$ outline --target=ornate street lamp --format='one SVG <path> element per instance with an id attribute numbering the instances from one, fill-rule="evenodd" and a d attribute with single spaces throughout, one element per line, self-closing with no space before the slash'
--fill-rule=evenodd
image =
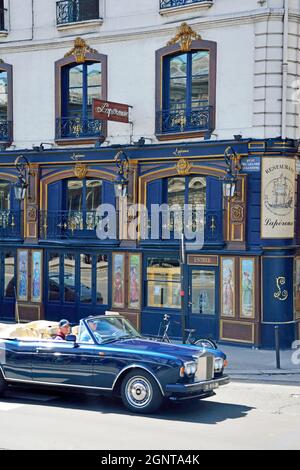
<path id="1" fill-rule="evenodd" d="M 224 158 L 227 165 L 226 175 L 223 179 L 223 197 L 229 199 L 234 198 L 237 194 L 237 188 L 238 178 L 241 168 L 242 168 L 240 162 L 241 156 L 236 153 L 234 149 L 229 145 L 225 150 L 224 154 Z"/>
<path id="2" fill-rule="evenodd" d="M 30 165 L 26 157 L 22 155 L 19 155 L 15 161 L 15 166 L 18 171 L 19 175 L 18 176 L 18 180 L 14 185 L 14 191 L 15 199 L 19 201 L 21 201 L 25 199 L 27 189 L 28 187 L 28 192 L 30 192 L 29 180 L 30 172 Z M 30 195 L 29 193 L 29 197 L 30 199 Z"/>
<path id="3" fill-rule="evenodd" d="M 115 194 L 116 198 L 126 197 L 128 193 L 128 165 L 129 161 L 127 156 L 124 151 L 120 151 L 116 154 L 115 159 L 114 159 L 118 168 L 117 176 L 116 177 L 114 183 Z"/>

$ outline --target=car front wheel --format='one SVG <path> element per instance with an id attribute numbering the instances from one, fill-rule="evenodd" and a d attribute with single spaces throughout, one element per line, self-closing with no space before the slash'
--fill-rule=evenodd
<path id="1" fill-rule="evenodd" d="M 162 405 L 163 397 L 161 391 L 156 381 L 150 374 L 145 371 L 131 371 L 124 379 L 122 383 L 121 394 L 122 400 L 124 404 L 128 409 L 137 413 L 152 413 L 158 409 Z"/>

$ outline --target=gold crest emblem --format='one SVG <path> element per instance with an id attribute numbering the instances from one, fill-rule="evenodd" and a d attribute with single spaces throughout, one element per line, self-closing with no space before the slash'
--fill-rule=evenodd
<path id="1" fill-rule="evenodd" d="M 168 42 L 167 45 L 173 45 L 179 43 L 180 43 L 181 49 L 184 53 L 189 51 L 191 46 L 192 40 L 201 40 L 201 36 L 196 33 L 186 22 L 183 22 L 180 27 L 179 26 L 178 32 L 175 37 Z"/>
<path id="2" fill-rule="evenodd" d="M 191 165 L 187 159 L 181 158 L 178 162 L 176 166 L 177 171 L 178 175 L 183 176 L 189 175 L 191 169 Z"/>
<path id="3" fill-rule="evenodd" d="M 86 164 L 82 163 L 79 163 L 75 165 L 74 170 L 74 174 L 78 179 L 82 179 L 86 177 L 88 170 L 88 168 Z"/>
<path id="4" fill-rule="evenodd" d="M 79 37 L 77 37 L 74 42 L 74 46 L 70 51 L 65 54 L 65 58 L 73 55 L 75 57 L 76 63 L 84 63 L 86 59 L 86 54 L 89 53 L 97 53 L 97 51 L 96 50 L 89 47 L 85 40 Z"/>

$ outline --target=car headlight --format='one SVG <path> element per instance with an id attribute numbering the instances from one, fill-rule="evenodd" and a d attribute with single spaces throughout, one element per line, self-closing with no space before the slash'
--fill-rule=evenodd
<path id="1" fill-rule="evenodd" d="M 186 375 L 187 376 L 191 376 L 195 374 L 197 369 L 197 363 L 195 362 L 186 362 L 182 368 L 180 370 L 180 376 L 183 377 Z"/>
<path id="2" fill-rule="evenodd" d="M 223 369 L 224 365 L 224 359 L 219 357 L 218 357 L 214 359 L 216 360 L 215 361 L 214 368 L 215 372 L 219 372 Z"/>

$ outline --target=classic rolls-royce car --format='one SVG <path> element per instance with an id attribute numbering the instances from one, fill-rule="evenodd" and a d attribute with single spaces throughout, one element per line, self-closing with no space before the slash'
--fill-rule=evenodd
<path id="1" fill-rule="evenodd" d="M 165 343 L 143 338 L 125 318 L 115 313 L 110 313 L 105 315 L 93 316 L 81 320 L 79 324 L 65 340 L 54 340 L 51 336 L 54 325 L 45 321 L 7 327 L 0 324 L 0 394 L 4 392 L 7 386 L 19 385 L 72 388 L 89 391 L 96 391 L 99 395 L 108 393 L 120 396 L 124 404 L 129 410 L 140 413 L 150 413 L 158 409 L 164 399 L 176 401 L 187 399 L 204 398 L 212 395 L 214 389 L 229 382 L 229 377 L 223 374 L 226 363 L 226 356 L 219 350 L 210 350 L 190 345 L 181 345 Z"/>

